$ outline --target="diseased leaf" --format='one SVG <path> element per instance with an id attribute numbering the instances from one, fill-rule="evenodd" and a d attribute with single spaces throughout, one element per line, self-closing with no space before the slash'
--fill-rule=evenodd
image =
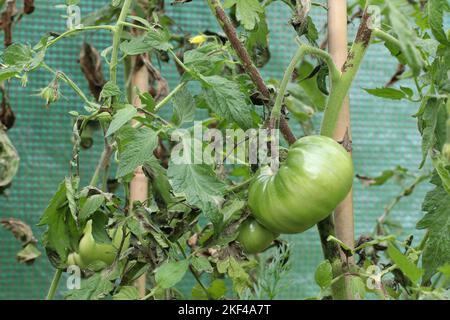
<path id="1" fill-rule="evenodd" d="M 208 86 L 204 88 L 204 95 L 209 108 L 220 116 L 231 122 L 235 122 L 243 129 L 249 129 L 252 125 L 251 109 L 245 99 L 245 95 L 240 90 L 239 86 L 234 82 L 219 76 L 209 76 L 203 78 L 208 82 Z"/>
<path id="2" fill-rule="evenodd" d="M 39 251 L 34 243 L 28 243 L 27 245 L 16 254 L 16 258 L 19 263 L 32 264 L 33 264 L 36 259 L 40 256 L 41 256 L 41 252 Z"/>

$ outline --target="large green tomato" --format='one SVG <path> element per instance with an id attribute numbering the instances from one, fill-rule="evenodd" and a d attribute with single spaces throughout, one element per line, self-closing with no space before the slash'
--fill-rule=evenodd
<path id="1" fill-rule="evenodd" d="M 249 205 L 255 218 L 268 229 L 277 233 L 285 233 L 289 234 L 302 232 L 310 228 L 328 216 L 345 197 L 351 189 L 353 178 L 353 166 L 351 158 L 347 151 L 339 144 L 332 139 L 324 136 L 308 136 L 298 139 L 290 148 L 286 160 L 280 166 L 277 172 L 273 172 L 269 166 L 263 167 L 249 188 Z"/>
<path id="2" fill-rule="evenodd" d="M 279 235 L 268 230 L 254 219 L 250 217 L 241 224 L 239 230 L 239 234 L 237 240 L 242 246 L 245 252 L 252 254 L 260 252 L 266 249 L 272 242 Z"/>
<path id="3" fill-rule="evenodd" d="M 92 234 L 92 220 L 89 220 L 86 224 L 83 237 L 81 239 L 79 245 L 79 256 L 83 264 L 87 266 L 91 264 L 96 261 L 102 261 L 107 265 L 111 265 L 115 258 L 123 237 L 123 232 L 118 229 L 114 236 L 111 244 L 99 243 L 95 242 L 94 238 Z M 127 237 L 124 242 L 123 248 L 128 248 L 129 244 L 129 237 Z"/>

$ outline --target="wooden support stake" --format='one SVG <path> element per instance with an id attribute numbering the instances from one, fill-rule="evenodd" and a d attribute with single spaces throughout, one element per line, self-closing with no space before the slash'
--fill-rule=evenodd
<path id="1" fill-rule="evenodd" d="M 328 49 L 334 61 L 338 68 L 342 68 L 347 58 L 348 51 L 347 46 L 347 5 L 346 0 L 328 0 Z M 348 246 L 354 248 L 354 229 L 353 206 L 353 191 L 351 190 L 345 199 L 336 209 L 334 215 L 336 236 Z M 347 139 L 350 140 L 349 146 L 351 147 L 351 138 L 350 116 L 349 97 L 347 96 L 344 101 L 338 120 L 334 134 L 335 140 L 340 141 Z M 347 292 L 346 298 L 352 299 L 352 295 Z M 344 252 L 341 252 L 341 256 L 345 262 Z M 351 286 L 346 285 L 346 289 Z M 349 152 L 352 152 L 350 147 Z"/>
<path id="2" fill-rule="evenodd" d="M 131 77 L 132 103 L 135 107 L 141 107 L 141 101 L 135 89 L 136 87 L 141 92 L 147 92 L 149 88 L 149 75 L 146 66 L 140 61 L 138 57 L 134 57 Z M 143 172 L 142 167 L 137 167 L 134 172 L 134 176 L 130 183 L 130 213 L 132 213 L 132 205 L 134 201 L 139 201 L 143 202 L 147 200 L 148 196 L 148 180 Z M 136 285 L 138 289 L 140 296 L 144 297 L 146 293 L 146 274 L 144 274 L 136 280 Z"/>

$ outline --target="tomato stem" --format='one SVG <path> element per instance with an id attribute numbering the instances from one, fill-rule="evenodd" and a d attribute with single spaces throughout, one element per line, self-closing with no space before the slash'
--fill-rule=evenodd
<path id="1" fill-rule="evenodd" d="M 51 285 L 48 292 L 46 299 L 47 300 L 53 300 L 54 296 L 55 296 L 56 290 L 60 281 L 60 280 L 62 273 L 62 269 L 56 269 L 55 273 L 52 280 Z"/>
<path id="2" fill-rule="evenodd" d="M 337 122 L 344 100 L 350 89 L 353 81 L 361 65 L 361 63 L 366 52 L 372 36 L 372 30 L 369 23 L 370 17 L 366 10 L 361 20 L 361 23 L 352 46 L 349 52 L 348 57 L 342 68 L 342 75 L 332 88 L 326 105 L 322 122 L 320 134 L 330 137 L 333 137 Z"/>
<path id="3" fill-rule="evenodd" d="M 117 80 L 117 71 L 118 57 L 120 41 L 121 39 L 124 26 L 123 23 L 125 20 L 132 2 L 132 0 L 125 0 L 122 7 L 119 17 L 114 28 L 114 33 L 113 40 L 111 57 L 110 66 L 110 81 L 116 84 Z"/>
<path id="4" fill-rule="evenodd" d="M 325 51 L 302 43 L 297 39 L 298 44 L 299 42 L 299 47 L 297 51 L 294 55 L 290 63 L 285 71 L 284 75 L 279 87 L 278 93 L 276 97 L 275 103 L 271 113 L 270 122 L 270 128 L 278 127 L 278 123 L 281 115 L 282 106 L 288 85 L 292 77 L 292 75 L 298 63 L 303 59 L 306 54 L 314 55 L 320 58 L 327 63 L 328 68 L 331 75 L 331 83 L 332 87 L 340 80 L 341 73 L 333 61 L 332 57 Z"/>

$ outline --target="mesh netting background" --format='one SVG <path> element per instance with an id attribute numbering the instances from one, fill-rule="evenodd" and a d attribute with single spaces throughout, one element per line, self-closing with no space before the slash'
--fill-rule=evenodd
<path id="1" fill-rule="evenodd" d="M 0 218 L 15 217 L 31 225 L 36 236 L 40 237 L 43 230 L 34 226 L 62 178 L 67 174 L 71 151 L 71 119 L 67 111 L 74 110 L 82 111 L 82 104 L 67 86 L 61 87 L 64 98 L 47 109 L 43 107 L 43 101 L 34 94 L 51 80 L 51 75 L 41 72 L 30 75 L 29 85 L 23 89 L 18 82 L 8 85 L 12 105 L 17 117 L 16 124 L 9 134 L 21 157 L 20 169 L 10 189 L 8 198 L 0 197 Z M 415 171 L 420 160 L 420 139 L 413 114 L 418 107 L 410 103 L 377 99 L 364 92 L 362 88 L 383 86 L 390 78 L 396 68 L 396 62 L 382 45 L 374 45 L 370 49 L 351 91 L 352 125 L 355 169 L 356 173 L 364 175 L 375 175 L 398 164 Z M 5 229 L 0 229 L 0 299 L 44 299 L 54 271 L 44 255 L 31 266 L 19 265 L 15 259 L 15 254 L 20 248 L 20 244 Z M 316 228 L 301 234 L 287 237 L 295 244 L 292 271 L 283 280 L 283 288 L 278 298 L 299 299 L 313 295 L 318 289 L 314 283 L 314 271 L 322 256 Z M 270 30 L 270 47 L 272 58 L 262 71 L 265 78 L 280 78 L 295 49 L 294 33 L 289 24 L 289 9 L 282 3 L 274 2 L 267 11 Z M 64 40 L 49 50 L 46 60 L 53 68 L 63 70 L 88 93 L 88 88 L 77 61 L 83 39 L 93 43 L 99 51 L 111 44 L 110 34 L 99 32 L 95 34 L 89 33 Z M 64 1 L 52 0 L 36 0 L 36 11 L 30 16 L 26 16 L 14 27 L 14 40 L 35 44 L 46 31 L 61 32 L 65 30 L 64 10 L 54 7 Z M 372 231 L 377 217 L 383 213 L 383 207 L 402 190 L 397 184 L 390 183 L 381 187 L 365 188 L 355 179 L 355 215 L 356 235 Z M 167 14 L 175 20 L 183 30 L 195 34 L 207 30 L 220 31 L 203 0 L 195 0 L 185 5 L 166 6 Z M 420 205 L 427 187 L 423 185 L 415 191 L 414 195 L 399 204 L 392 213 L 394 219 L 401 222 L 404 227 L 404 234 L 414 231 L 414 224 L 421 215 Z M 102 140 L 97 135 L 94 148 L 81 153 L 82 184 L 86 184 L 94 169 L 102 148 Z M 161 64 L 161 72 L 169 81 L 172 88 L 178 83 L 178 76 L 173 65 Z M 104 5 L 110 1 L 82 0 L 80 6 L 83 15 Z M 326 18 L 325 10 L 315 9 L 317 25 L 322 26 Z M 181 287 L 187 294 L 192 282 L 187 277 Z M 355 26 L 351 24 L 349 38 L 353 38 Z M 298 134 L 299 126 L 293 121 L 292 125 Z"/>

